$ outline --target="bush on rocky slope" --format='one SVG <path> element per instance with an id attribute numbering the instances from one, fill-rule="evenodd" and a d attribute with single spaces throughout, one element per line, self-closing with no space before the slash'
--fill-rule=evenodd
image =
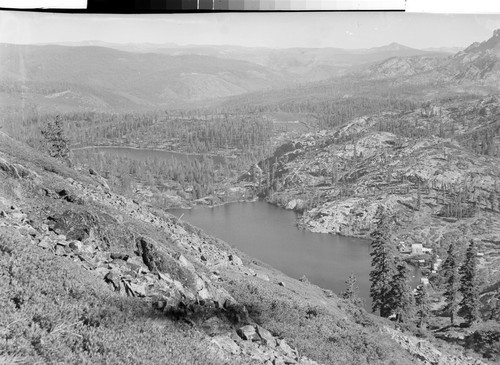
<path id="1" fill-rule="evenodd" d="M 0 361 L 7 359 L 27 364 L 42 363 L 90 364 L 105 363 L 138 364 L 164 363 L 173 364 L 219 364 L 220 359 L 208 351 L 204 336 L 179 322 L 173 322 L 152 309 L 150 305 L 138 298 L 125 298 L 111 292 L 103 281 L 98 281 L 94 275 L 68 260 L 54 255 L 8 233 L 4 233 L 0 237 L 0 333 Z"/>
<path id="2" fill-rule="evenodd" d="M 380 326 L 377 319 L 362 309 L 346 301 L 335 298 L 328 300 L 328 305 L 322 305 L 316 300 L 311 300 L 294 296 L 289 293 L 299 291 L 302 284 L 285 283 L 285 287 L 273 289 L 258 282 L 249 280 L 245 282 L 229 282 L 228 287 L 232 296 L 249 309 L 249 313 L 262 325 L 269 329 L 274 335 L 287 338 L 303 354 L 325 364 L 413 364 L 405 352 L 385 335 L 379 332 Z M 326 304 L 326 298 L 322 301 Z"/>

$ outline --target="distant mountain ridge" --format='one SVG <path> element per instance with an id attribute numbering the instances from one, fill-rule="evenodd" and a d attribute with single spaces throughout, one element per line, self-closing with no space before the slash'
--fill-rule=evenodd
<path id="1" fill-rule="evenodd" d="M 500 79 L 500 68 L 499 64 L 500 56 L 500 29 L 494 31 L 493 36 L 487 40 L 482 42 L 475 42 L 465 49 L 453 56 L 452 63 L 455 63 L 458 70 L 456 77 L 457 79 L 472 80 L 480 80 L 488 84 L 496 84 Z"/>
<path id="2" fill-rule="evenodd" d="M 406 58 L 397 57 L 385 60 L 368 68 L 363 74 L 366 77 L 378 79 L 383 78 L 399 78 L 404 77 L 407 82 L 417 81 L 421 82 L 426 81 L 432 81 L 460 83 L 471 83 L 498 88 L 498 81 L 500 81 L 500 29 L 494 31 L 492 37 L 485 41 L 481 42 L 476 42 L 464 49 L 454 54 L 447 57 L 433 57 L 418 55 Z"/>
<path id="3" fill-rule="evenodd" d="M 228 45 L 204 44 L 192 44 L 182 45 L 170 42 L 162 43 L 152 43 L 146 42 L 140 43 L 136 42 L 122 43 L 117 43 L 95 40 L 85 40 L 87 41 L 65 42 L 53 42 L 34 44 L 31 45 L 58 46 L 80 47 L 85 46 L 97 46 L 122 50 L 127 50 L 131 52 L 136 52 L 141 49 L 154 53 L 154 50 L 159 50 L 167 48 L 178 49 L 211 49 L 226 50 L 230 49 L 251 50 L 265 50 L 280 51 L 293 49 L 310 50 L 316 49 L 333 50 L 344 53 L 367 53 L 386 50 L 410 49 L 415 51 L 434 52 L 440 52 L 439 49 L 444 49 L 447 47 L 437 48 L 429 48 L 419 49 L 407 46 L 396 42 L 392 42 L 386 45 L 364 48 L 319 47 L 285 47 L 281 48 L 263 47 L 245 46 L 226 44 Z M 454 47 L 458 49 L 460 47 Z"/>
<path id="4" fill-rule="evenodd" d="M 396 42 L 393 42 L 389 44 L 384 46 L 377 47 L 373 47 L 368 50 L 371 51 L 378 51 L 382 50 L 386 51 L 403 50 L 416 50 L 416 49 L 400 44 Z"/>
<path id="5" fill-rule="evenodd" d="M 427 51 L 436 52 L 440 52 L 452 54 L 455 54 L 463 50 L 464 50 L 465 47 L 430 47 L 428 48 L 424 48 L 423 50 Z"/>
<path id="6" fill-rule="evenodd" d="M 0 44 L 0 93 L 6 105 L 22 107 L 23 103 L 37 105 L 43 109 L 71 110 L 76 109 L 109 110 L 130 110 L 160 108 L 191 108 L 217 100 L 251 93 L 300 87 L 311 82 L 320 82 L 363 71 L 376 64 L 383 64 L 384 60 L 396 59 L 406 63 L 422 57 L 438 60 L 448 57 L 449 53 L 414 49 L 397 43 L 365 49 L 317 48 L 293 48 L 275 49 L 260 47 L 222 46 L 181 46 L 168 44 L 115 44 L 98 41 L 87 41 L 58 45 L 22 45 Z M 390 76 L 398 68 L 398 64 L 388 64 Z"/>
<path id="7" fill-rule="evenodd" d="M 170 55 L 147 53 L 134 53 L 96 46 L 73 47 L 61 46 L 24 46 L 0 44 L 0 81 L 1 89 L 10 94 L 21 90 L 25 97 L 33 96 L 42 104 L 46 98 L 51 98 L 52 103 L 57 102 L 59 98 L 56 94 L 65 92 L 62 102 L 68 102 L 68 97 L 87 101 L 90 107 L 102 107 L 117 108 L 162 106 L 167 107 L 209 98 L 230 96 L 262 89 L 268 89 L 286 84 L 287 80 L 283 75 L 256 64 L 240 60 L 228 60 L 202 55 Z"/>
<path id="8" fill-rule="evenodd" d="M 419 55 L 445 57 L 449 53 L 438 51 L 420 50 L 396 43 L 392 43 L 384 46 L 362 49 L 351 49 L 330 47 L 318 48 L 293 47 L 287 48 L 250 47 L 231 45 L 178 45 L 170 43 L 161 44 L 141 43 L 115 44 L 98 41 L 84 41 L 86 42 L 66 43 L 62 45 L 77 47 L 94 45 L 128 52 L 149 53 L 156 53 L 174 56 L 185 55 L 201 55 L 226 59 L 232 59 L 250 62 L 281 72 L 285 72 L 292 81 L 304 82 L 317 81 L 345 74 L 351 67 L 362 67 L 392 57 L 405 57 Z"/>

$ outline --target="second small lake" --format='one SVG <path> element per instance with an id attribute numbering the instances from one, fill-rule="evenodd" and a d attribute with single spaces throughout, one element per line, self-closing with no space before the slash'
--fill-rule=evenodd
<path id="1" fill-rule="evenodd" d="M 72 150 L 75 152 L 86 150 L 90 150 L 107 154 L 111 156 L 122 157 L 126 157 L 130 159 L 141 161 L 150 160 L 148 159 L 169 160 L 174 159 L 183 161 L 194 160 L 201 160 L 205 157 L 211 158 L 216 163 L 221 163 L 226 158 L 221 156 L 214 156 L 198 154 L 190 154 L 179 152 L 141 148 L 106 146 L 93 146 L 91 147 L 77 148 Z"/>

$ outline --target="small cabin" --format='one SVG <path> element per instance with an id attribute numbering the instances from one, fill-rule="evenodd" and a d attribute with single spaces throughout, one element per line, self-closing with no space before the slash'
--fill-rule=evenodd
<path id="1" fill-rule="evenodd" d="M 422 277 L 421 280 L 420 280 L 423 285 L 428 285 L 429 283 L 429 279 L 425 277 Z"/>
<path id="2" fill-rule="evenodd" d="M 411 249 L 411 254 L 414 255 L 418 255 L 423 254 L 423 245 L 421 244 L 412 244 Z"/>

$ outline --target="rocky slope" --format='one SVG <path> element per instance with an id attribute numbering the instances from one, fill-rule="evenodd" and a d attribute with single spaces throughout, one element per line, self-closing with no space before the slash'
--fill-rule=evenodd
<path id="1" fill-rule="evenodd" d="M 313 364 L 318 363 L 386 363 L 392 360 L 399 364 L 438 363 L 424 353 L 416 357 L 414 350 L 408 351 L 392 339 L 395 335 L 382 331 L 382 325 L 391 325 L 312 285 L 294 280 L 252 259 L 172 216 L 110 192 L 104 179 L 95 174 L 75 171 L 22 146 L 0 132 L 0 223 L 2 257 L 1 266 L 2 304 L 0 361 L 9 360 L 21 363 L 49 363 L 58 358 L 67 363 L 93 362 L 97 358 L 110 363 L 133 363 L 126 337 L 114 335 L 113 340 L 95 342 L 96 330 L 111 334 L 114 327 L 97 329 L 107 316 L 106 312 L 90 319 L 85 308 L 79 320 L 64 303 L 79 296 L 75 280 L 87 280 L 95 288 L 84 295 L 102 291 L 115 304 L 105 311 L 117 314 L 130 303 L 149 304 L 150 318 L 162 313 L 164 321 L 153 320 L 150 331 L 163 331 L 166 338 L 190 336 L 197 345 L 200 356 L 207 356 L 207 363 Z M 26 258 L 14 255 L 30 255 L 34 261 L 57 262 L 60 267 L 56 270 L 62 281 L 65 293 L 51 298 L 49 289 L 26 294 L 17 291 L 27 277 L 32 283 L 47 274 L 18 264 Z M 45 307 L 67 308 L 58 320 L 73 318 L 74 323 L 51 325 L 49 320 L 30 306 L 38 295 L 53 304 L 43 301 Z M 150 342 L 143 329 L 139 329 L 133 341 L 144 347 Z M 161 346 L 152 347 L 139 363 L 155 363 L 146 359 L 162 351 Z M 456 356 L 443 353 L 439 362 L 453 364 Z M 170 363 L 187 363 L 176 356 L 174 348 L 169 351 Z M 110 346 L 119 347 L 119 359 L 110 360 Z M 479 360 L 463 357 L 463 364 L 481 364 Z M 62 357 L 66 348 L 71 348 L 71 359 Z M 180 322 L 186 325 L 186 330 L 169 324 Z M 49 281 L 48 285 L 56 287 L 61 284 Z M 398 338 L 406 338 L 403 333 L 396 331 Z M 108 305 L 106 298 L 101 305 Z"/>
<path id="2" fill-rule="evenodd" d="M 46 171 L 39 173 L 20 164 L 12 164 L 1 155 L 0 164 L 3 186 L 0 202 L 0 230 L 29 241 L 34 246 L 70 260 L 93 273 L 96 279 L 107 283 L 110 291 L 120 296 L 141 298 L 150 303 L 154 309 L 164 312 L 166 316 L 183 320 L 205 331 L 212 336 L 210 342 L 213 351 L 217 352 L 221 362 L 225 362 L 234 355 L 247 360 L 255 359 L 263 363 L 291 363 L 314 364 L 315 362 L 300 355 L 283 340 L 275 337 L 249 317 L 246 308 L 240 304 L 220 285 L 222 272 L 228 271 L 236 275 L 257 276 L 256 272 L 249 267 L 227 246 L 170 216 L 158 216 L 134 202 L 110 193 L 104 180 L 98 176 L 91 176 L 95 181 L 80 181 L 68 176 L 56 176 L 57 165 L 43 168 L 52 170 L 48 177 Z M 269 281 L 268 275 L 260 274 L 258 278 Z M 149 227 L 138 227 L 143 222 L 148 222 Z M 156 241 L 158 235 L 165 236 L 161 241 Z M 147 228 L 157 232 L 143 233 Z M 3 142 L 11 143 L 2 135 Z"/>
<path id="3" fill-rule="evenodd" d="M 500 218 L 499 214 L 500 172 L 497 148 L 499 140 L 496 118 L 499 99 L 494 97 L 476 100 L 455 100 L 433 105 L 427 104 L 411 113 L 379 115 L 357 119 L 337 129 L 307 134 L 280 147 L 273 156 L 259 164 L 263 172 L 257 176 L 249 172 L 243 179 L 256 181 L 262 179 L 259 185 L 275 187 L 268 195 L 268 200 L 286 208 L 303 212 L 298 225 L 311 231 L 361 237 L 368 237 L 374 229 L 373 220 L 378 208 L 383 206 L 387 214 L 395 216 L 393 239 L 408 245 L 421 242 L 425 247 L 433 248 L 441 255 L 451 239 L 466 241 L 473 239 L 479 242 L 481 268 L 485 269 L 484 282 L 491 283 L 500 280 Z"/>
<path id="4" fill-rule="evenodd" d="M 434 85 L 445 82 L 451 84 L 460 85 L 489 86 L 497 89 L 498 85 L 500 45 L 500 30 L 495 30 L 492 37 L 486 41 L 473 43 L 468 47 L 447 58 L 441 58 L 425 56 L 415 56 L 406 58 L 396 57 L 386 60 L 363 71 L 362 76 L 375 79 L 396 78 L 397 82 L 410 83 L 430 83 Z"/>

